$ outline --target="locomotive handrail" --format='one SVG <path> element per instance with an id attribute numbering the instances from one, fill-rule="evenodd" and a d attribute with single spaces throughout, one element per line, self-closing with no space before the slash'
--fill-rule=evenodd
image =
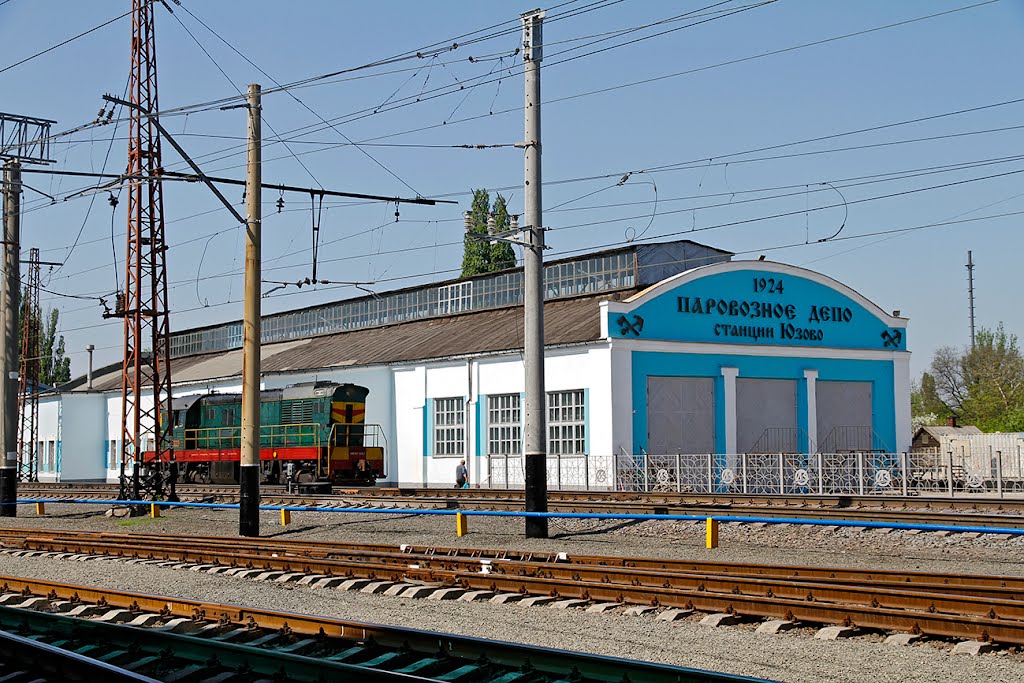
<path id="1" fill-rule="evenodd" d="M 387 441 L 385 433 L 381 425 L 377 423 L 354 423 L 332 422 L 330 431 L 327 443 L 332 446 L 345 445 L 354 445 L 352 444 L 338 443 L 337 432 L 344 428 L 353 429 L 360 429 L 359 433 L 351 431 L 344 435 L 350 439 L 354 437 L 363 439 L 362 447 L 380 447 L 379 441 L 383 441 L 383 446 L 386 450 L 387 445 Z M 367 442 L 372 440 L 372 444 Z"/>
<path id="2" fill-rule="evenodd" d="M 302 445 L 320 448 L 324 427 L 315 423 L 293 423 L 285 424 L 261 425 L 259 432 L 260 448 L 269 448 Z M 226 448 L 241 448 L 241 426 L 221 426 L 219 427 L 190 428 L 184 429 L 182 447 L 199 449 Z M 297 443 L 303 439 L 311 439 L 308 443 Z M 263 443 L 268 439 L 270 443 Z M 294 439 L 295 443 L 288 440 Z"/>

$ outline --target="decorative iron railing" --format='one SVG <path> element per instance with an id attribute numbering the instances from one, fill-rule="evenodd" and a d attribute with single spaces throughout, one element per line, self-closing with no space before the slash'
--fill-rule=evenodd
<path id="1" fill-rule="evenodd" d="M 934 451 L 895 453 L 868 451 L 832 453 L 662 454 L 575 455 L 547 456 L 547 485 L 553 490 L 575 490 L 745 494 L 790 496 L 809 495 L 874 495 L 951 497 L 967 495 L 1024 496 L 1024 452 L 1018 447 L 1009 452 L 995 451 L 983 462 L 964 454 Z M 495 455 L 487 457 L 487 476 L 481 485 L 492 488 L 524 488 L 524 471 L 521 455 Z"/>

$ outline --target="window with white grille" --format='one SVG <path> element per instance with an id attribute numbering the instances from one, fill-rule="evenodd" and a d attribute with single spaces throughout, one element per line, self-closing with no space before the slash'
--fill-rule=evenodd
<path id="1" fill-rule="evenodd" d="M 487 396 L 488 425 L 487 441 L 488 455 L 520 455 L 522 451 L 522 436 L 520 397 L 517 393 Z"/>
<path id="2" fill-rule="evenodd" d="M 465 397 L 452 397 L 434 399 L 433 426 L 433 440 L 434 446 L 433 455 L 438 456 L 460 456 L 464 454 L 465 442 Z"/>
<path id="3" fill-rule="evenodd" d="M 52 440 L 48 442 L 47 457 L 48 467 L 48 471 L 52 472 L 56 472 L 56 456 L 55 441 Z"/>
<path id="4" fill-rule="evenodd" d="M 444 286 L 438 288 L 439 313 L 443 315 L 446 314 L 451 314 L 463 311 L 470 310 L 472 306 L 472 281 L 466 281 Z"/>
<path id="5" fill-rule="evenodd" d="M 586 447 L 585 390 L 571 390 L 547 393 L 548 414 L 548 454 L 555 455 L 585 454 Z"/>

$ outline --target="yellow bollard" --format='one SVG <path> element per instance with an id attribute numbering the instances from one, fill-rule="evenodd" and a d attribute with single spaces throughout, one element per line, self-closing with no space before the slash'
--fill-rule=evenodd
<path id="1" fill-rule="evenodd" d="M 160 510 L 159 506 L 155 503 L 151 503 L 150 514 L 151 518 L 156 518 L 160 517 Z"/>
<path id="2" fill-rule="evenodd" d="M 456 517 L 456 524 L 457 536 L 461 537 L 468 534 L 468 517 L 461 512 L 457 512 Z"/>
<path id="3" fill-rule="evenodd" d="M 718 521 L 710 517 L 706 518 L 706 549 L 712 549 L 717 548 L 719 543 L 718 539 L 719 523 Z"/>
<path id="4" fill-rule="evenodd" d="M 281 507 L 280 513 L 281 523 L 282 526 L 288 526 L 291 522 L 291 511 Z"/>
<path id="5" fill-rule="evenodd" d="M 37 502 L 35 505 L 35 510 L 37 515 L 45 515 L 45 503 L 41 502 Z"/>

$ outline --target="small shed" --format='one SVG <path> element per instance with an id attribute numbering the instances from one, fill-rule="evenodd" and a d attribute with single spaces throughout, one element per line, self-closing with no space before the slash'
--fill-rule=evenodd
<path id="1" fill-rule="evenodd" d="M 935 452 L 939 450 L 944 440 L 955 437 L 974 435 L 979 435 L 983 433 L 978 427 L 972 425 L 962 426 L 958 425 L 955 417 L 949 417 L 946 425 L 938 426 L 923 426 L 918 428 L 913 435 L 911 446 L 911 452 Z"/>

